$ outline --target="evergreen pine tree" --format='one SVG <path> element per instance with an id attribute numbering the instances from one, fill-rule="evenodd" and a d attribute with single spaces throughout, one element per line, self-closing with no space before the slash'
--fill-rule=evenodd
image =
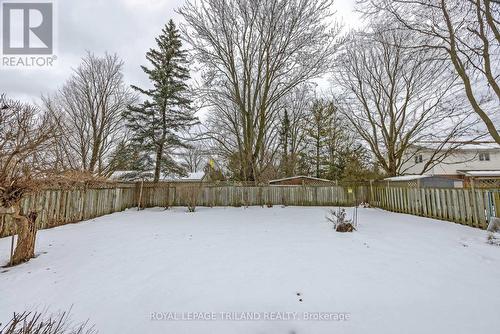
<path id="1" fill-rule="evenodd" d="M 289 147 L 290 125 L 290 121 L 286 107 L 284 113 L 281 123 L 280 136 L 280 144 L 282 148 L 281 169 L 283 173 L 283 176 L 287 177 L 292 176 L 291 174 L 289 160 Z"/>
<path id="2" fill-rule="evenodd" d="M 316 100 L 313 104 L 307 132 L 310 144 L 309 153 L 308 151 L 309 158 L 312 163 L 314 172 L 314 176 L 320 178 L 324 177 L 326 163 L 325 159 L 327 146 L 328 132 L 331 126 L 331 123 L 333 111 L 333 105 L 322 100 Z"/>
<path id="3" fill-rule="evenodd" d="M 186 82 L 190 78 L 186 51 L 181 49 L 182 45 L 179 32 L 171 19 L 162 30 L 162 34 L 156 38 L 157 49 L 150 49 L 146 54 L 146 59 L 150 62 L 150 67 L 140 66 L 148 76 L 153 88 L 145 89 L 135 86 L 131 87 L 147 97 L 144 102 L 136 106 L 131 106 L 125 114 L 127 125 L 133 134 L 132 143 L 141 147 L 143 151 L 147 152 L 154 157 L 154 182 L 158 181 L 161 174 L 183 174 L 182 169 L 171 156 L 172 150 L 181 147 L 188 147 L 178 134 L 180 130 L 186 129 L 193 125 L 196 121 L 190 106 L 191 102 L 188 96 L 188 87 Z"/>
<path id="4" fill-rule="evenodd" d="M 153 165 L 153 162 L 151 158 L 147 153 L 142 151 L 140 147 L 136 145 L 132 145 L 125 140 L 124 140 L 119 143 L 111 154 L 111 159 L 109 164 L 110 168 L 110 172 L 121 171 L 127 171 L 127 177 L 135 177 L 151 169 Z"/>

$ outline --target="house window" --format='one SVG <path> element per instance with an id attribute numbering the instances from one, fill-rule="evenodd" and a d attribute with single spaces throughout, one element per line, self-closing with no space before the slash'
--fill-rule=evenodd
<path id="1" fill-rule="evenodd" d="M 486 152 L 484 153 L 479 153 L 479 160 L 482 161 L 490 161 L 490 154 Z"/>
<path id="2" fill-rule="evenodd" d="M 416 164 L 424 162 L 423 161 L 423 157 L 420 153 L 419 155 L 416 155 L 415 158 L 415 162 Z"/>

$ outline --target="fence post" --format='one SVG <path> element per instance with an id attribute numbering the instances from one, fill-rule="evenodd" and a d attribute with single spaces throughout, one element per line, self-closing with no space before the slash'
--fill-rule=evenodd
<path id="1" fill-rule="evenodd" d="M 87 205 L 87 186 L 86 182 L 83 189 L 82 200 L 82 208 L 80 214 L 80 219 L 78 220 L 83 220 L 85 216 L 85 212 Z M 49 218 L 47 213 L 47 215 L 47 221 Z"/>
<path id="2" fill-rule="evenodd" d="M 138 209 L 136 210 L 140 210 L 141 208 L 142 200 L 143 190 L 144 180 L 141 180 L 140 187 L 139 195 L 137 205 L 138 203 Z"/>

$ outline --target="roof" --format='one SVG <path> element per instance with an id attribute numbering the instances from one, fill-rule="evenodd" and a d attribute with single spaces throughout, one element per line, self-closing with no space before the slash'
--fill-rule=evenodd
<path id="1" fill-rule="evenodd" d="M 459 171 L 461 174 L 472 177 L 500 177 L 500 170 L 472 170 L 468 171 Z"/>
<path id="2" fill-rule="evenodd" d="M 459 147 L 458 149 L 461 150 L 495 150 L 500 149 L 500 145 L 499 145 L 495 143 L 473 143 L 471 144 L 463 144 L 465 145 Z"/>
<path id="3" fill-rule="evenodd" d="M 135 181 L 143 179 L 147 180 L 152 179 L 154 175 L 154 171 L 148 171 L 142 172 L 132 171 L 116 171 L 111 174 L 110 179 L 121 180 Z M 205 172 L 191 172 L 186 176 L 180 177 L 174 176 L 170 176 L 160 175 L 160 181 L 179 182 L 192 182 L 201 181 L 205 175 Z"/>
<path id="4" fill-rule="evenodd" d="M 187 176 L 181 177 L 161 178 L 161 180 L 170 181 L 198 181 L 202 180 L 205 175 L 205 173 L 203 172 L 189 172 Z"/>
<path id="5" fill-rule="evenodd" d="M 450 142 L 444 145 L 443 149 L 447 149 L 455 147 L 456 150 L 466 151 L 489 150 L 500 150 L 500 146 L 498 143 L 489 141 L 477 141 L 475 142 Z M 412 145 L 425 149 L 436 150 L 442 143 L 434 142 L 424 142 L 416 144 Z"/>
<path id="6" fill-rule="evenodd" d="M 327 182 L 332 182 L 331 180 L 319 178 L 309 176 L 299 175 L 300 176 L 295 176 L 278 179 L 268 181 L 271 183 L 283 181 L 303 178 L 313 180 Z"/>
<path id="7" fill-rule="evenodd" d="M 398 176 L 386 178 L 385 177 L 384 181 L 399 182 L 416 180 L 425 178 L 432 177 L 432 175 L 404 175 L 400 176 Z"/>
<path id="8" fill-rule="evenodd" d="M 389 177 L 382 180 L 384 181 L 397 182 L 402 182 L 411 181 L 429 178 L 436 179 L 442 179 L 454 181 L 461 181 L 461 179 L 457 177 L 455 178 L 450 177 L 441 175 L 431 174 L 426 174 L 422 175 L 405 175 L 393 177 Z"/>

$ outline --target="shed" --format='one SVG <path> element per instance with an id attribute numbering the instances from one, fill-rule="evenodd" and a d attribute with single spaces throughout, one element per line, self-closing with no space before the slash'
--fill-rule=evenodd
<path id="1" fill-rule="evenodd" d="M 335 184 L 333 181 L 309 176 L 294 176 L 290 177 L 272 180 L 269 181 L 269 184 L 275 186 L 298 186 L 302 185 L 317 186 L 331 186 Z"/>
<path id="2" fill-rule="evenodd" d="M 434 175 L 405 175 L 399 176 L 386 178 L 382 181 L 386 181 L 388 186 L 396 187 L 433 188 L 463 188 L 463 180 L 456 178 L 451 178 L 442 176 Z"/>

